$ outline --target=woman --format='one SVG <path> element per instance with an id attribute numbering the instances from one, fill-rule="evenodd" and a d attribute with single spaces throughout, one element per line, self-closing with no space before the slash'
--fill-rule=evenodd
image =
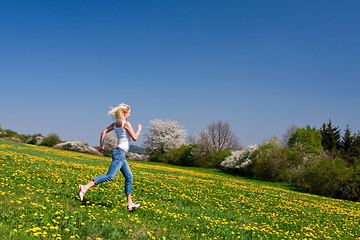
<path id="1" fill-rule="evenodd" d="M 102 131 L 100 139 L 100 144 L 101 152 L 105 153 L 105 149 L 103 144 L 106 133 L 114 130 L 116 134 L 118 139 L 117 146 L 114 150 L 112 154 L 112 162 L 107 173 L 103 175 L 99 176 L 95 178 L 86 185 L 79 185 L 79 196 L 81 201 L 83 201 L 83 197 L 88 189 L 89 189 L 95 185 L 101 184 L 101 183 L 113 180 L 117 173 L 121 171 L 125 178 L 125 192 L 127 199 L 128 204 L 127 207 L 129 211 L 135 208 L 139 208 L 141 204 L 134 204 L 131 198 L 131 187 L 133 176 L 128 164 L 126 160 L 126 155 L 129 148 L 129 142 L 131 139 L 135 141 L 137 140 L 143 127 L 138 123 L 137 128 L 136 134 L 134 131 L 130 123 L 127 121 L 130 116 L 130 106 L 123 103 L 112 109 L 108 113 L 116 118 L 116 122 L 112 124 Z"/>

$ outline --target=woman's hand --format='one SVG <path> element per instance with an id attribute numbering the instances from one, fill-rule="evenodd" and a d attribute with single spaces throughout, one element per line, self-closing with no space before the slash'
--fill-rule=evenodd
<path id="1" fill-rule="evenodd" d="M 124 127 L 124 128 L 129 134 L 132 140 L 136 141 L 138 138 L 140 134 L 142 128 L 141 124 L 137 123 L 137 128 L 138 128 L 135 134 L 134 130 L 129 122 L 125 122 Z"/>

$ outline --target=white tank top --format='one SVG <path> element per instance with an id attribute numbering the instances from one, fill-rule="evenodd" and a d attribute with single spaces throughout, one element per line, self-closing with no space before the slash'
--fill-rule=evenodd
<path id="1" fill-rule="evenodd" d="M 116 134 L 118 140 L 117 145 L 117 147 L 127 150 L 129 149 L 129 142 L 131 141 L 130 137 L 128 133 L 124 128 L 124 126 L 125 122 L 124 122 L 121 127 L 116 127 L 116 122 L 114 125 L 114 130 Z"/>

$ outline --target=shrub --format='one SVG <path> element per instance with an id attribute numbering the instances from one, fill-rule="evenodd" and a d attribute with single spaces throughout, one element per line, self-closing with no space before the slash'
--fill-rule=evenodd
<path id="1" fill-rule="evenodd" d="M 281 145 L 277 138 L 273 138 L 263 142 L 254 153 L 252 156 L 253 162 L 252 169 L 247 171 L 253 174 L 254 177 L 273 181 L 282 181 L 291 182 L 295 180 L 298 173 L 296 172 L 300 169 L 303 168 L 307 160 L 307 156 L 304 151 L 304 146 L 300 144 L 296 144 L 291 148 Z"/>
<path id="2" fill-rule="evenodd" d="M 194 160 L 194 166 L 198 167 L 209 168 L 221 168 L 220 164 L 225 160 L 225 158 L 231 155 L 231 152 L 226 150 L 214 151 L 204 150 L 203 145 L 199 144 L 201 145 L 195 145 L 197 146 L 193 149 L 192 153 Z"/>
<path id="3" fill-rule="evenodd" d="M 196 148 L 196 144 L 189 145 L 183 144 L 177 148 L 169 149 L 166 151 L 162 149 L 156 151 L 152 151 L 149 156 L 150 161 L 152 161 L 166 163 L 184 166 L 193 166 L 194 164 L 193 150 Z"/>
<path id="4" fill-rule="evenodd" d="M 2 131 L 1 136 L 2 137 L 12 138 L 10 137 L 18 138 L 19 136 L 20 135 L 16 132 L 9 129 L 6 129 Z"/>
<path id="5" fill-rule="evenodd" d="M 28 144 L 36 145 L 40 145 L 43 140 L 44 137 L 40 134 L 36 134 L 32 136 L 25 142 Z"/>
<path id="6" fill-rule="evenodd" d="M 40 144 L 40 146 L 45 146 L 52 147 L 62 142 L 57 134 L 53 133 L 51 135 L 50 133 L 47 137 L 46 136 Z"/>
<path id="7" fill-rule="evenodd" d="M 60 143 L 55 145 L 55 146 L 52 148 L 65 150 L 79 152 L 83 153 L 87 153 L 97 155 L 101 155 L 101 154 L 98 150 L 93 147 L 89 146 L 86 144 L 79 141 L 70 141 L 72 142 L 67 141 L 69 142 Z"/>
<path id="8" fill-rule="evenodd" d="M 350 169 L 346 167 L 346 163 L 343 159 L 339 158 L 333 159 L 329 156 L 321 157 L 317 157 L 312 160 L 307 168 L 304 168 L 302 172 L 299 177 L 298 182 L 299 186 L 311 192 L 327 196 L 335 197 L 346 198 L 346 194 L 347 184 L 351 181 L 352 175 Z"/>
<path id="9" fill-rule="evenodd" d="M 168 161 L 169 163 L 177 165 L 186 166 L 193 166 L 194 162 L 194 159 L 192 155 L 192 152 L 195 146 L 196 145 L 188 145 L 184 144 L 179 147 L 170 151 L 167 155 Z"/>
<path id="10" fill-rule="evenodd" d="M 287 147 L 283 147 L 281 151 L 282 151 L 283 156 L 286 161 L 286 167 L 281 169 L 279 172 L 278 180 L 284 181 L 289 183 L 296 182 L 300 171 L 307 166 L 307 164 L 312 155 L 306 153 L 306 147 L 301 144 L 296 144 L 291 148 Z"/>
<path id="11" fill-rule="evenodd" d="M 220 165 L 225 159 L 226 158 L 231 155 L 231 152 L 226 150 L 222 150 L 215 152 L 211 152 L 210 156 L 211 156 L 210 160 L 207 167 L 214 168 L 220 168 Z"/>
<path id="12" fill-rule="evenodd" d="M 7 140 L 19 142 L 25 142 L 32 136 L 28 135 L 20 134 L 15 131 L 13 131 L 9 129 L 4 129 L 6 130 L 0 129 L 0 138 Z"/>
<path id="13" fill-rule="evenodd" d="M 168 162 L 166 154 L 167 154 L 164 149 L 160 149 L 156 151 L 150 151 L 148 152 L 150 161 L 157 162 L 167 163 Z"/>
<path id="14" fill-rule="evenodd" d="M 222 161 L 220 165 L 223 170 L 231 172 L 248 173 L 249 173 L 253 163 L 254 152 L 257 150 L 258 146 L 254 145 L 250 145 L 245 149 L 239 150 L 237 151 L 233 151 L 231 155 L 227 157 L 226 157 L 224 161 Z"/>
<path id="15" fill-rule="evenodd" d="M 287 165 L 286 155 L 287 147 L 281 145 L 279 141 L 275 138 L 272 138 L 259 146 L 254 155 L 254 164 L 252 169 L 254 177 L 261 178 L 267 180 L 279 180 L 280 176 L 280 172 L 285 169 L 286 169 Z"/>
<path id="16" fill-rule="evenodd" d="M 128 160 L 136 161 L 140 161 L 147 162 L 149 161 L 149 159 L 147 155 L 143 155 L 141 154 L 128 152 L 127 157 Z"/>
<path id="17" fill-rule="evenodd" d="M 356 201 L 360 201 L 360 159 L 355 159 L 355 161 L 353 165 L 351 166 L 350 171 L 351 177 L 350 181 L 346 184 L 344 191 L 344 198 L 350 200 Z"/>

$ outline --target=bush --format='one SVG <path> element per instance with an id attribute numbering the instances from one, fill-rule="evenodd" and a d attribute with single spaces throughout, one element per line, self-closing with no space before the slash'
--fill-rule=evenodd
<path id="1" fill-rule="evenodd" d="M 254 145 L 250 145 L 245 149 L 240 150 L 236 151 L 233 151 L 231 155 L 227 157 L 226 157 L 224 161 L 222 161 L 220 165 L 222 169 L 226 171 L 235 173 L 236 172 L 248 175 L 252 168 L 253 161 L 254 157 L 254 154 L 258 147 L 258 146 Z"/>
<path id="2" fill-rule="evenodd" d="M 189 145 L 183 144 L 177 148 L 171 149 L 166 151 L 162 149 L 156 151 L 152 151 L 149 155 L 149 157 L 150 161 L 166 163 L 177 165 L 186 166 L 193 166 L 194 164 L 193 149 L 196 148 L 196 145 Z"/>
<path id="3" fill-rule="evenodd" d="M 93 147 L 89 146 L 86 144 L 79 141 L 70 141 L 72 142 L 67 141 L 69 142 L 60 143 L 56 144 L 53 148 L 58 149 L 72 151 L 84 153 L 87 153 L 97 155 L 102 155 L 98 150 Z"/>
<path id="4" fill-rule="evenodd" d="M 193 166 L 194 162 L 194 159 L 192 155 L 192 152 L 195 146 L 196 145 L 188 145 L 184 144 L 179 147 L 175 149 L 174 149 L 167 154 L 168 162 L 169 163 L 177 165 L 186 166 Z"/>
<path id="5" fill-rule="evenodd" d="M 355 161 L 351 168 L 350 169 L 351 178 L 349 182 L 346 185 L 344 191 L 344 198 L 349 200 L 356 201 L 360 201 L 360 159 L 355 159 Z"/>
<path id="6" fill-rule="evenodd" d="M 47 137 L 46 136 L 40 144 L 40 146 L 43 146 L 52 147 L 62 142 L 57 134 L 53 133 L 51 135 L 50 133 Z"/>
<path id="7" fill-rule="evenodd" d="M 148 156 L 146 155 L 135 153 L 128 152 L 127 157 L 128 160 L 135 161 L 139 161 L 148 162 L 149 160 Z"/>
<path id="8" fill-rule="evenodd" d="M 15 131 L 9 130 L 11 129 L 6 129 L 4 130 L 0 128 L 0 138 L 2 138 L 6 140 L 14 141 L 19 142 L 26 142 L 32 136 L 28 135 L 20 134 Z"/>
<path id="9" fill-rule="evenodd" d="M 210 151 L 206 151 L 200 146 L 202 145 L 194 144 L 186 145 L 188 144 L 183 144 L 177 148 L 171 149 L 166 151 L 162 149 L 155 151 L 150 152 L 149 157 L 150 161 L 166 163 L 184 166 L 193 166 L 207 168 L 219 168 L 222 161 L 232 153 L 224 150 L 215 152 Z"/>
<path id="10" fill-rule="evenodd" d="M 147 152 L 149 156 L 150 161 L 155 162 L 167 163 L 168 162 L 167 153 L 164 149 L 160 149 L 155 151 L 154 150 L 150 152 L 148 150 Z"/>
<path id="11" fill-rule="evenodd" d="M 44 137 L 40 134 L 36 134 L 32 136 L 25 142 L 28 144 L 36 145 L 40 145 L 43 140 Z"/>
<path id="12" fill-rule="evenodd" d="M 256 151 L 254 155 L 253 173 L 254 177 L 255 177 L 267 180 L 279 180 L 281 171 L 287 168 L 287 152 L 288 148 L 281 145 L 279 141 L 275 138 L 273 138 L 268 141 L 266 141 L 262 144 L 259 147 Z"/>
<path id="13" fill-rule="evenodd" d="M 333 159 L 327 156 L 325 157 L 321 157 L 315 158 L 310 162 L 308 167 L 304 169 L 299 176 L 298 181 L 298 185 L 303 188 L 313 193 L 334 197 L 343 198 L 347 198 L 348 193 L 346 193 L 348 188 L 347 186 L 349 182 L 354 182 L 350 179 L 353 177 L 350 170 L 351 168 L 346 168 L 346 163 L 343 159 L 339 158 Z"/>
<path id="14" fill-rule="evenodd" d="M 211 157 L 209 162 L 208 163 L 208 167 L 213 168 L 220 168 L 221 161 L 222 163 L 227 157 L 231 155 L 231 152 L 226 150 L 221 150 L 219 151 L 210 153 L 210 157 Z"/>
<path id="15" fill-rule="evenodd" d="M 214 151 L 207 151 L 202 148 L 202 145 L 195 145 L 197 146 L 193 149 L 192 153 L 194 160 L 194 166 L 198 167 L 209 168 L 219 168 L 222 166 L 220 165 L 225 159 L 225 158 L 231 155 L 231 152 L 226 150 Z"/>

